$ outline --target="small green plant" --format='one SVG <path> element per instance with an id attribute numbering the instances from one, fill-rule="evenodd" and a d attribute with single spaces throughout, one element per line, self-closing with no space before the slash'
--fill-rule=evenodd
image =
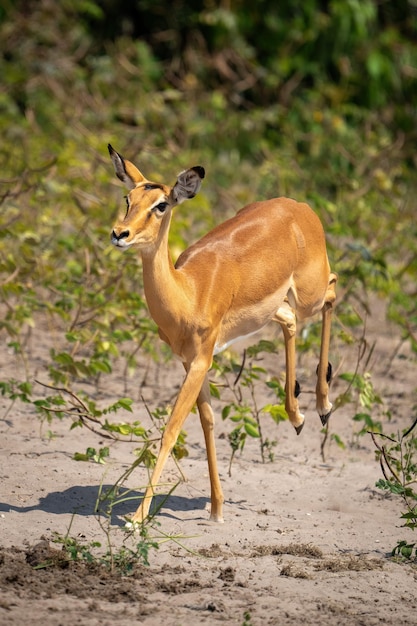
<path id="1" fill-rule="evenodd" d="M 251 614 L 249 611 L 245 611 L 244 614 L 243 619 L 242 626 L 253 626 L 252 620 L 251 618 Z"/>
<path id="2" fill-rule="evenodd" d="M 159 543 L 151 537 L 150 531 L 148 526 L 144 524 L 140 527 L 139 533 L 140 539 L 135 544 L 133 549 L 124 546 L 115 553 L 112 554 L 112 567 L 127 573 L 131 572 L 134 566 L 138 564 L 138 563 L 148 567 L 150 566 L 149 557 L 151 550 L 157 550 L 159 547 Z"/>
<path id="3" fill-rule="evenodd" d="M 346 389 L 336 398 L 335 405 L 335 409 L 348 404 L 353 404 L 354 410 L 353 421 L 363 426 L 354 433 L 354 440 L 358 441 L 358 438 L 364 435 L 370 431 L 375 432 L 382 432 L 382 424 L 379 420 L 375 420 L 373 417 L 376 407 L 381 407 L 383 402 L 381 397 L 374 387 L 371 374 L 369 370 L 375 344 L 369 345 L 366 336 L 367 331 L 366 318 L 362 321 L 357 314 L 350 313 L 343 316 L 344 325 L 355 326 L 362 324 L 362 333 L 357 342 L 357 357 L 355 369 L 351 372 L 345 372 L 339 375 L 339 378 L 347 383 Z"/>
<path id="4" fill-rule="evenodd" d="M 417 560 L 417 547 L 416 543 L 408 543 L 403 540 L 398 542 L 396 547 L 391 551 L 391 556 L 396 557 L 394 556 L 401 557 L 407 559 L 413 559 L 413 558 Z"/>
<path id="5" fill-rule="evenodd" d="M 353 430 L 351 445 L 358 445 L 359 439 L 370 431 L 377 433 L 381 433 L 383 429 L 382 421 L 373 417 L 377 411 L 379 417 L 384 415 L 390 419 L 390 413 L 383 409 L 383 401 L 373 384 L 371 372 L 369 367 L 375 344 L 369 346 L 366 337 L 366 319 L 362 322 L 357 314 L 349 310 L 343 316 L 343 342 L 349 344 L 347 328 L 363 324 L 362 333 L 358 341 L 351 337 L 351 342 L 357 342 L 357 359 L 354 371 L 339 373 L 339 379 L 347 383 L 346 388 L 334 399 L 333 413 L 342 407 L 349 405 L 353 408 L 352 421 L 356 424 L 361 424 L 359 430 Z M 333 441 L 341 449 L 346 449 L 346 442 L 336 433 L 331 433 L 330 428 L 331 419 L 322 430 L 321 453 L 322 459 L 325 460 L 325 448 L 328 441 Z"/>
<path id="6" fill-rule="evenodd" d="M 400 434 L 388 436 L 382 433 L 370 433 L 376 448 L 376 456 L 379 461 L 383 477 L 377 481 L 376 486 L 380 489 L 399 497 L 406 510 L 401 514 L 401 518 L 404 522 L 404 526 L 412 530 L 417 529 L 417 438 L 414 433 L 417 425 L 417 417 L 411 426 Z M 415 544 L 410 544 L 404 541 L 400 541 L 392 553 L 410 558 L 412 555 L 416 556 Z"/>
<path id="7" fill-rule="evenodd" d="M 127 398 L 122 398 L 102 409 L 98 407 L 97 403 L 84 393 L 76 393 L 69 388 L 53 386 L 36 380 L 35 382 L 55 393 L 33 402 L 37 408 L 37 412 L 41 420 L 45 420 L 50 424 L 54 416 L 62 419 L 66 415 L 72 418 L 71 429 L 84 426 L 97 434 L 99 428 L 106 432 L 106 438 L 117 439 L 119 435 L 124 436 L 144 436 L 145 430 L 138 421 L 129 424 L 108 422 L 107 416 L 116 413 L 121 409 L 132 412 L 133 399 Z"/>
<path id="8" fill-rule="evenodd" d="M 108 446 L 101 448 L 97 451 L 94 447 L 88 447 L 85 453 L 75 453 L 73 457 L 75 461 L 92 461 L 96 463 L 103 464 L 105 463 L 105 459 L 109 457 L 110 452 Z"/>
<path id="9" fill-rule="evenodd" d="M 160 501 L 156 510 L 141 524 L 132 524 L 127 516 L 127 522 L 122 530 L 123 534 L 122 544 L 115 548 L 115 538 L 120 544 L 119 537 L 115 537 L 116 532 L 112 523 L 112 517 L 116 508 L 123 504 L 130 503 L 134 509 L 134 503 L 137 499 L 137 494 L 123 485 L 140 464 L 145 464 L 149 462 L 147 455 L 147 446 L 145 445 L 135 460 L 119 477 L 117 481 L 108 488 L 104 489 L 102 483 L 98 492 L 95 507 L 95 513 L 97 521 L 105 537 L 105 542 L 93 541 L 85 543 L 70 535 L 73 518 L 64 537 L 55 532 L 54 542 L 61 544 L 68 557 L 68 560 L 82 562 L 88 565 L 104 567 L 114 573 L 125 575 L 130 575 L 137 567 L 150 565 L 150 552 L 158 549 L 162 542 L 173 541 L 186 549 L 181 542 L 182 537 L 165 533 L 160 530 L 160 526 L 155 516 L 175 489 L 178 483 L 170 486 L 168 491 Z M 93 448 L 88 452 L 87 457 L 93 456 Z"/>
<path id="10" fill-rule="evenodd" d="M 272 461 L 274 457 L 273 449 L 277 444 L 276 440 L 271 440 L 264 435 L 262 415 L 268 414 L 276 424 L 288 419 L 284 406 L 285 398 L 285 391 L 278 378 L 269 378 L 266 369 L 258 364 L 262 355 L 276 353 L 278 348 L 274 342 L 262 340 L 244 351 L 243 359 L 240 364 L 231 353 L 227 353 L 217 358 L 214 367 L 217 377 L 221 381 L 211 385 L 212 394 L 220 400 L 220 387 L 231 396 L 231 401 L 225 401 L 222 411 L 222 419 L 231 421 L 234 427 L 228 435 L 229 442 L 231 449 L 231 456 L 229 464 L 229 476 L 235 453 L 243 450 L 248 436 L 259 440 L 260 451 L 262 462 Z M 275 395 L 277 402 L 260 405 L 260 386 L 264 392 L 266 388 Z"/>
<path id="11" fill-rule="evenodd" d="M 69 532 L 64 537 L 55 532 L 53 541 L 56 543 L 61 544 L 63 549 L 67 555 L 69 560 L 74 561 L 81 561 L 90 564 L 97 560 L 93 553 L 95 549 L 100 548 L 102 543 L 95 541 L 85 544 L 74 538 L 69 536 Z"/>
<path id="12" fill-rule="evenodd" d="M 33 402 L 41 419 L 47 420 L 50 424 L 54 416 L 62 419 L 66 416 L 71 418 L 72 423 L 70 428 L 85 427 L 100 437 L 115 441 L 139 442 L 141 446 L 134 451 L 140 463 L 149 469 L 153 467 L 156 459 L 155 451 L 164 430 L 166 421 L 169 417 L 171 411 L 167 408 L 158 408 L 154 411 L 150 411 L 145 402 L 145 407 L 152 422 L 151 428 L 145 428 L 140 421 L 126 422 L 110 421 L 109 416 L 121 410 L 132 412 L 133 399 L 127 398 L 121 398 L 105 408 L 99 408 L 97 404 L 91 397 L 84 393 L 76 393 L 68 388 L 49 385 L 35 381 L 44 387 L 53 390 L 54 394 Z M 109 447 L 104 447 L 98 450 L 92 448 L 87 448 L 86 453 L 76 453 L 73 458 L 78 461 L 94 461 L 102 464 L 109 455 Z M 175 462 L 189 455 L 186 445 L 186 432 L 182 430 L 172 451 Z"/>
<path id="13" fill-rule="evenodd" d="M 358 372 L 348 372 L 340 374 L 340 379 L 344 380 L 348 382 L 348 389 L 345 393 L 356 406 L 356 410 L 352 420 L 362 425 L 355 435 L 357 439 L 370 431 L 375 432 L 382 432 L 382 423 L 372 417 L 372 413 L 376 405 L 383 405 L 381 397 L 375 390 L 370 372 L 365 371 L 362 375 Z"/>
<path id="14" fill-rule="evenodd" d="M 16 401 L 19 401 L 27 404 L 32 402 L 32 384 L 25 381 L 20 382 L 14 379 L 10 379 L 6 381 L 0 381 L 0 392 L 3 397 L 7 397 L 11 402 L 7 408 L 2 419 L 6 419 Z"/>
<path id="15" fill-rule="evenodd" d="M 141 565 L 146 566 L 150 566 L 149 557 L 150 551 L 159 549 L 159 544 L 155 539 L 151 537 L 150 530 L 146 525 L 142 525 L 139 531 L 139 540 L 137 540 L 137 534 L 132 548 L 123 544 L 119 549 L 115 550 L 109 542 L 104 552 L 102 543 L 98 541 L 93 541 L 85 543 L 69 535 L 69 529 L 65 537 L 55 533 L 53 541 L 60 544 L 67 555 L 69 561 L 82 562 L 89 565 L 95 565 L 107 568 L 114 573 L 116 571 L 124 575 L 128 575 L 132 572 L 134 568 Z M 132 533 L 126 533 L 130 538 Z"/>
<path id="16" fill-rule="evenodd" d="M 110 568 L 121 570 L 125 573 L 129 573 L 136 564 L 141 564 L 149 567 L 149 555 L 151 550 L 158 549 L 160 544 L 171 540 L 186 549 L 181 542 L 182 537 L 171 534 L 167 534 L 160 530 L 160 525 L 155 516 L 163 506 L 168 497 L 172 494 L 178 484 L 170 485 L 168 490 L 153 511 L 142 524 L 132 523 L 127 515 L 124 529 L 125 536 L 122 548 L 116 551 L 113 549 L 112 536 L 114 530 L 111 524 L 114 508 L 124 503 L 132 504 L 137 500 L 137 496 L 131 489 L 124 487 L 126 481 L 139 465 L 144 461 L 139 456 L 109 489 L 105 489 L 101 486 L 96 501 L 95 510 L 99 524 L 107 539 L 107 546 L 106 559 Z M 127 545 L 128 541 L 133 542 L 133 548 Z"/>
<path id="17" fill-rule="evenodd" d="M 97 497 L 95 507 L 96 519 L 105 537 L 104 546 L 101 541 L 93 541 L 85 543 L 71 536 L 71 528 L 74 518 L 74 514 L 67 532 L 64 536 L 54 533 L 54 542 L 61 544 L 70 561 L 82 562 L 88 565 L 104 567 L 114 573 L 125 575 L 131 574 L 135 568 L 150 565 L 150 554 L 152 550 L 158 550 L 160 543 L 172 540 L 179 544 L 180 537 L 168 535 L 159 530 L 159 524 L 155 518 L 155 513 L 142 524 L 128 524 L 122 529 L 123 537 L 122 545 L 115 547 L 115 530 L 112 524 L 112 517 L 115 507 L 127 502 L 132 502 L 137 499 L 137 495 L 132 495 L 131 490 L 123 487 L 124 483 L 142 460 L 138 457 L 110 488 L 104 490 L 101 484 Z M 170 495 L 177 485 L 173 485 L 166 497 Z M 159 506 L 163 506 L 163 501 Z"/>
<path id="18" fill-rule="evenodd" d="M 377 434 L 371 433 L 372 438 L 377 449 L 376 455 L 380 463 L 381 470 L 384 477 L 377 482 L 377 487 L 392 494 L 400 496 L 406 506 L 407 512 L 402 515 L 406 526 L 414 530 L 417 526 L 417 438 L 413 433 L 417 423 L 417 418 L 411 426 L 400 434 L 389 436 L 381 433 Z M 381 445 L 380 440 L 386 442 Z"/>

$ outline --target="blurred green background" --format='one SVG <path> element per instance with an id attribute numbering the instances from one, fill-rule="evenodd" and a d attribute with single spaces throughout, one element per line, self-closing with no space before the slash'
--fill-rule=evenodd
<path id="1" fill-rule="evenodd" d="M 199 197 L 177 209 L 171 231 L 174 256 L 198 236 L 251 200 L 284 195 L 309 202 L 321 217 L 327 233 L 331 263 L 340 276 L 337 332 L 347 340 L 374 293 L 387 300 L 388 314 L 416 350 L 417 192 L 417 0 L 280 0 L 236 1 L 74 0 L 0 1 L 0 289 L 2 341 L 22 356 L 29 376 L 31 366 L 24 358 L 25 337 L 40 325 L 61 330 L 62 347 L 50 353 L 49 373 L 52 381 L 70 384 L 73 378 L 111 372 L 113 358 L 123 354 L 129 368 L 135 369 L 137 351 L 129 342 L 153 352 L 155 330 L 141 296 L 139 263 L 132 254 L 122 255 L 111 247 L 108 237 L 117 211 L 124 206 L 123 190 L 116 180 L 107 153 L 107 142 L 138 165 L 148 178 L 172 184 L 180 170 L 199 163 L 206 168 L 206 179 Z"/>

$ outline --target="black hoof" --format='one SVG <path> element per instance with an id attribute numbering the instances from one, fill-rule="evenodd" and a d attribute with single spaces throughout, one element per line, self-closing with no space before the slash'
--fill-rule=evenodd
<path id="1" fill-rule="evenodd" d="M 296 427 L 295 428 L 297 435 L 301 435 L 300 434 L 304 426 L 304 421 L 302 424 Z"/>
<path id="2" fill-rule="evenodd" d="M 321 421 L 323 426 L 327 426 L 325 425 L 327 424 L 329 419 L 332 412 L 331 409 L 327 414 L 323 415 L 320 416 Z"/>
<path id="3" fill-rule="evenodd" d="M 295 384 L 294 395 L 297 399 L 301 392 L 301 388 L 297 380 L 296 379 Z"/>

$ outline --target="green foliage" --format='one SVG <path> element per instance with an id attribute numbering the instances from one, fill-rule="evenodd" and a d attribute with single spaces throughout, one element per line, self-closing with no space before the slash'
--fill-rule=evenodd
<path id="1" fill-rule="evenodd" d="M 44 387 L 54 390 L 56 394 L 36 400 L 28 396 L 26 401 L 33 403 L 41 419 L 45 419 L 51 424 L 53 417 L 63 418 L 66 416 L 72 419 L 71 429 L 79 427 L 85 427 L 102 438 L 120 441 L 139 442 L 141 447 L 135 450 L 137 458 L 136 464 L 140 463 L 149 468 L 154 466 L 155 458 L 155 450 L 165 427 L 165 422 L 169 417 L 170 413 L 168 409 L 157 409 L 153 412 L 147 411 L 154 425 L 146 429 L 139 420 L 131 422 L 119 421 L 109 421 L 108 416 L 116 413 L 122 410 L 132 412 L 132 398 L 122 398 L 104 408 L 99 408 L 97 404 L 91 397 L 84 393 L 76 393 L 68 389 L 43 384 Z M 87 461 L 92 460 L 99 463 L 104 463 L 109 454 L 109 448 L 105 447 L 98 450 L 88 447 L 86 453 L 76 453 L 73 458 L 78 461 Z M 186 433 L 182 430 L 172 451 L 173 456 L 177 461 L 189 455 L 186 445 Z"/>
<path id="2" fill-rule="evenodd" d="M 221 415 L 223 420 L 230 420 L 234 427 L 228 435 L 231 452 L 229 467 L 230 474 L 233 460 L 236 453 L 243 450 L 248 436 L 259 440 L 260 451 L 262 462 L 274 460 L 273 449 L 277 444 L 276 440 L 271 441 L 263 434 L 263 425 L 262 414 L 268 414 L 276 424 L 289 418 L 284 408 L 285 392 L 280 382 L 277 378 L 270 379 L 265 368 L 257 364 L 265 354 L 277 354 L 277 347 L 274 342 L 263 340 L 245 350 L 242 363 L 238 363 L 235 356 L 230 352 L 223 353 L 215 358 L 214 369 L 217 383 L 212 388 L 214 397 L 220 397 L 219 388 L 226 389 L 231 397 L 231 401 L 225 400 Z M 269 403 L 259 407 L 259 396 L 267 390 L 271 390 L 279 403 Z"/>
<path id="3" fill-rule="evenodd" d="M 391 554 L 394 558 L 396 556 L 405 558 L 406 559 L 413 559 L 411 558 L 417 559 L 417 548 L 415 543 L 408 543 L 403 540 L 398 542 L 397 546 L 393 549 Z"/>
<path id="4" fill-rule="evenodd" d="M 417 438 L 414 433 L 417 425 L 417 419 L 415 419 L 410 427 L 395 435 L 371 434 L 374 443 L 376 447 L 376 456 L 379 461 L 383 477 L 375 484 L 378 488 L 400 498 L 406 509 L 400 517 L 404 522 L 404 526 L 412 530 L 417 529 Z M 411 558 L 412 554 L 417 555 L 415 544 L 410 544 L 401 540 L 393 551 L 393 555 L 398 555 Z"/>
<path id="5" fill-rule="evenodd" d="M 23 348 L 22 333 L 36 326 L 40 314 L 48 313 L 51 327 L 65 327 L 67 342 L 52 355 L 51 381 L 67 386 L 74 375 L 98 379 L 112 367 L 112 357 L 121 353 L 130 375 L 136 367 L 135 343 L 143 350 L 154 351 L 154 325 L 149 321 L 141 294 L 140 272 L 135 260 L 110 248 L 108 233 L 120 199 L 104 150 L 108 139 L 133 156 L 140 150 L 141 164 L 151 176 L 173 178 L 177 170 L 195 160 L 209 165 L 207 181 L 198 199 L 199 215 L 190 208 L 176 212 L 171 236 L 175 255 L 192 239 L 249 200 L 284 193 L 309 200 L 318 211 L 328 231 L 331 262 L 338 270 L 346 294 L 340 312 L 362 293 L 373 290 L 390 296 L 390 314 L 414 342 L 417 320 L 412 288 L 416 255 L 412 198 L 414 189 L 412 137 L 397 123 L 410 115 L 411 68 L 416 55 L 410 9 L 392 8 L 388 19 L 383 8 L 373 2 L 337 1 L 328 6 L 316 0 L 301 4 L 263 2 L 260 6 L 246 3 L 219 9 L 179 3 L 181 10 L 173 15 L 146 1 L 133 8 L 106 1 L 106 11 L 97 2 L 62 3 L 51 12 L 48 0 L 44 0 L 19 13 L 19 2 L 0 23 L 4 52 L 0 65 L 4 86 L 0 96 L 2 141 L 0 156 L 2 174 L 0 202 L 5 206 L 0 219 L 0 300 L 6 310 L 0 326 L 18 350 Z M 368 103 L 376 98 L 387 99 L 378 109 Z M 122 33 L 123 24 L 131 24 L 133 36 Z M 158 37 L 165 24 L 172 37 Z"/>
<path id="6" fill-rule="evenodd" d="M 95 511 L 99 525 L 105 536 L 106 540 L 105 545 L 98 541 L 86 543 L 70 535 L 73 518 L 65 536 L 55 533 L 55 542 L 62 544 L 63 550 L 70 561 L 81 562 L 89 566 L 98 567 L 104 567 L 114 573 L 118 573 L 122 575 L 130 575 L 139 567 L 150 565 L 150 552 L 159 549 L 160 543 L 172 540 L 179 544 L 179 536 L 169 535 L 159 531 L 159 525 L 155 519 L 154 514 L 148 517 L 145 523 L 139 524 L 128 521 L 123 530 L 123 544 L 115 547 L 115 531 L 112 525 L 112 517 L 115 507 L 127 502 L 132 503 L 137 499 L 137 495 L 131 495 L 131 490 L 124 487 L 125 482 L 143 460 L 139 455 L 128 469 L 124 471 L 115 484 L 105 489 L 101 486 L 96 500 Z M 174 491 L 176 485 L 170 487 L 167 497 Z M 91 456 L 96 450 L 87 450 L 87 455 Z"/>
<path id="7" fill-rule="evenodd" d="M 29 382 L 19 382 L 13 379 L 9 379 L 8 381 L 0 381 L 0 387 L 1 395 L 10 398 L 13 402 L 18 399 L 22 402 L 27 403 L 31 402 L 32 386 Z"/>
<path id="8" fill-rule="evenodd" d="M 91 551 L 96 548 L 101 548 L 101 543 L 95 541 L 91 542 L 87 545 L 84 544 L 75 539 L 68 536 L 62 537 L 57 534 L 54 540 L 57 543 L 62 544 L 63 549 L 67 554 L 70 560 L 75 561 L 82 561 L 90 564 L 94 561 L 94 557 Z"/>
<path id="9" fill-rule="evenodd" d="M 159 548 L 159 544 L 150 535 L 149 530 L 144 524 L 139 531 L 140 539 L 136 544 L 134 549 L 124 547 L 114 554 L 112 556 L 112 562 L 116 568 L 126 573 L 132 571 L 133 567 L 141 563 L 146 566 L 150 566 L 149 556 L 151 551 Z"/>
<path id="10" fill-rule="evenodd" d="M 357 350 L 357 361 L 353 371 L 342 372 L 339 376 L 339 380 L 344 381 L 347 385 L 333 400 L 333 414 L 343 407 L 351 413 L 353 430 L 350 445 L 359 445 L 359 438 L 370 433 L 382 433 L 384 419 L 389 421 L 391 417 L 390 411 L 385 407 L 383 399 L 375 388 L 369 368 L 371 359 L 375 348 L 375 344 L 369 345 L 366 336 L 367 332 L 366 317 L 362 319 L 355 310 L 349 306 L 336 317 L 335 332 L 338 324 L 342 328 L 338 335 L 343 344 L 355 345 Z M 348 447 L 339 434 L 330 430 L 332 419 L 326 425 L 322 430 L 321 455 L 325 461 L 325 450 L 327 442 L 334 442 L 342 451 Z M 354 333 L 358 328 L 362 334 L 355 338 Z M 355 425 L 360 425 L 359 431 Z"/>
<path id="11" fill-rule="evenodd" d="M 366 107 L 375 107 L 394 102 L 404 102 L 413 92 L 413 74 L 410 70 L 415 64 L 416 51 L 415 38 L 416 30 L 413 3 L 378 3 L 374 0 L 334 0 L 330 3 L 317 0 L 282 2 L 278 4 L 272 0 L 255 3 L 245 0 L 218 6 L 209 3 L 177 1 L 173 12 L 169 7 L 148 0 L 121 5 L 114 0 L 105 0 L 105 12 L 94 2 L 88 2 L 88 12 L 80 3 L 73 8 L 78 12 L 93 51 L 103 52 L 107 40 L 116 41 L 128 32 L 135 40 L 144 41 L 153 50 L 154 62 L 167 68 L 166 76 L 185 90 L 222 88 L 225 93 L 232 91 L 231 101 L 240 104 L 249 102 L 266 105 L 277 100 L 286 104 L 296 94 L 302 98 L 309 89 L 322 90 L 328 102 L 334 106 L 352 101 Z M 145 58 L 141 60 L 143 65 L 153 65 Z"/>
<path id="12" fill-rule="evenodd" d="M 244 614 L 243 619 L 242 626 L 252 626 L 253 622 L 252 624 L 251 614 L 249 611 L 245 611 Z"/>
<path id="13" fill-rule="evenodd" d="M 375 390 L 374 386 L 371 379 L 371 375 L 368 371 L 361 375 L 357 372 L 347 372 L 340 374 L 340 378 L 350 383 L 348 389 L 344 394 L 346 401 L 346 394 L 352 402 L 352 396 L 356 397 L 360 410 L 353 415 L 353 421 L 364 424 L 357 434 L 359 436 L 363 435 L 371 430 L 374 432 L 381 432 L 382 428 L 381 422 L 372 418 L 372 411 L 375 405 L 382 405 L 382 400 L 380 396 Z"/>
<path id="14" fill-rule="evenodd" d="M 159 546 L 158 542 L 150 536 L 149 530 L 146 526 L 142 525 L 139 532 L 140 539 L 136 542 L 133 548 L 123 545 L 116 551 L 110 544 L 104 553 L 101 542 L 93 541 L 85 543 L 76 538 L 71 537 L 68 532 L 64 537 L 55 532 L 54 542 L 62 545 L 62 549 L 66 553 L 68 560 L 106 568 L 113 572 L 118 572 L 124 575 L 130 575 L 137 566 L 150 566 L 149 555 L 151 550 L 157 550 Z"/>
<path id="15" fill-rule="evenodd" d="M 110 451 L 108 446 L 101 448 L 97 451 L 94 447 L 88 447 L 85 453 L 75 453 L 73 457 L 75 461 L 92 461 L 96 463 L 103 464 L 105 463 L 105 458 L 109 457 Z"/>

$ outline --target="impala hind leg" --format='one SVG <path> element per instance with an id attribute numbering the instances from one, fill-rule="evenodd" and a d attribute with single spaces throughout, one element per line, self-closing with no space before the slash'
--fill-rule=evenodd
<path id="1" fill-rule="evenodd" d="M 325 426 L 331 414 L 332 406 L 328 396 L 329 390 L 329 384 L 331 380 L 332 370 L 331 364 L 328 361 L 328 357 L 330 341 L 332 311 L 336 296 L 335 288 L 337 281 L 337 274 L 331 272 L 322 310 L 322 327 L 320 357 L 319 364 L 317 370 L 316 401 L 316 407 L 323 425 Z"/>
<path id="2" fill-rule="evenodd" d="M 171 415 L 165 428 L 162 438 L 160 450 L 149 484 L 146 490 L 141 504 L 131 519 L 132 523 L 143 522 L 149 514 L 152 499 L 164 468 L 172 449 L 176 442 L 185 421 L 192 409 L 196 401 L 201 389 L 211 361 L 201 360 L 191 364 L 187 369 L 187 374 L 176 401 Z"/>
<path id="3" fill-rule="evenodd" d="M 279 323 L 283 331 L 285 344 L 286 362 L 286 380 L 285 389 L 286 393 L 285 408 L 291 423 L 294 427 L 299 435 L 304 425 L 304 415 L 300 412 L 297 397 L 300 392 L 300 388 L 296 378 L 295 368 L 296 360 L 295 341 L 296 343 L 296 319 L 295 312 L 286 299 L 274 316 L 274 320 Z"/>
<path id="4" fill-rule="evenodd" d="M 218 472 L 214 432 L 214 424 L 215 420 L 211 405 L 209 383 L 208 376 L 206 376 L 201 390 L 197 400 L 197 404 L 206 445 L 211 491 L 211 505 L 210 520 L 223 523 L 223 506 L 224 498 Z"/>

